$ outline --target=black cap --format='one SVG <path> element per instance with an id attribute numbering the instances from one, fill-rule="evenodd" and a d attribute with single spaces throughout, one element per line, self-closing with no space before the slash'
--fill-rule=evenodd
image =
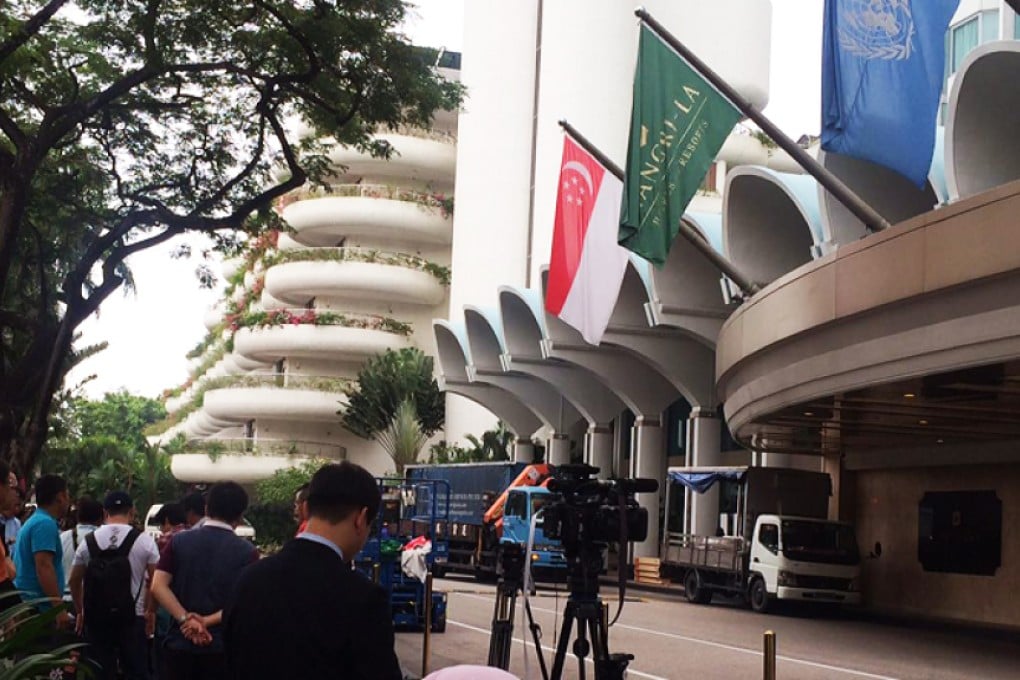
<path id="1" fill-rule="evenodd" d="M 104 507 L 106 511 L 111 513 L 115 512 L 128 510 L 133 507 L 133 502 L 130 496 L 125 491 L 115 491 L 108 494 L 104 501 Z"/>

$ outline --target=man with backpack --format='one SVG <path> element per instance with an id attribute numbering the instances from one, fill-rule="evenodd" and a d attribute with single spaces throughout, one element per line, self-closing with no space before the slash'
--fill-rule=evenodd
<path id="1" fill-rule="evenodd" d="M 63 565 L 64 573 L 69 577 L 73 569 L 74 557 L 80 545 L 84 543 L 87 535 L 92 533 L 103 524 L 104 509 L 102 504 L 89 496 L 81 496 L 71 511 L 76 520 L 75 525 L 60 534 L 63 554 Z M 70 588 L 69 579 L 64 594 L 64 600 L 69 603 L 69 608 L 73 603 Z M 73 606 L 70 612 L 74 615 Z"/>
<path id="2" fill-rule="evenodd" d="M 103 526 L 87 536 L 76 551 L 70 579 L 72 595 L 78 613 L 77 628 L 88 644 L 84 655 L 99 668 L 96 677 L 112 680 L 117 677 L 118 661 L 125 680 L 148 680 L 147 639 L 154 625 L 154 609 L 148 587 L 160 556 L 152 537 L 132 526 L 135 515 L 133 500 L 123 491 L 109 493 L 104 502 L 106 520 Z"/>

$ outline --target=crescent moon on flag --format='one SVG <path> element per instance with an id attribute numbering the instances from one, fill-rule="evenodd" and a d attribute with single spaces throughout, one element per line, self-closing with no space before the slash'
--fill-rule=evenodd
<path id="1" fill-rule="evenodd" d="M 564 173 L 570 170 L 577 172 L 585 181 L 589 190 L 589 195 L 594 195 L 594 186 L 592 177 L 587 167 L 577 161 L 569 161 L 562 166 L 562 172 Z"/>

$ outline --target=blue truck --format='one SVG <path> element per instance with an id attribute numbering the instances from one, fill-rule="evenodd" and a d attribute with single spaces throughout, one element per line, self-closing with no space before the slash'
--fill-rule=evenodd
<path id="1" fill-rule="evenodd" d="M 548 465 L 505 462 L 482 463 L 408 466 L 404 473 L 408 482 L 443 481 L 449 484 L 450 491 L 449 520 L 437 522 L 437 536 L 444 540 L 449 551 L 445 557 L 437 555 L 432 571 L 440 576 L 445 570 L 470 573 L 481 579 L 493 579 L 496 575 L 501 553 L 500 546 L 510 543 L 526 548 L 532 516 L 545 504 L 556 496 L 541 484 L 552 474 Z M 566 563 L 561 543 L 545 537 L 540 516 L 530 559 L 537 580 L 560 580 L 565 575 Z"/>

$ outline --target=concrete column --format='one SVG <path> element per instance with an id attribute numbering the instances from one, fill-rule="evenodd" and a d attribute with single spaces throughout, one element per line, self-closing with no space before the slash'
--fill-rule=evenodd
<path id="1" fill-rule="evenodd" d="M 613 430 L 609 424 L 590 425 L 585 436 L 585 461 L 589 464 L 599 468 L 598 479 L 607 479 L 612 476 L 614 443 L 613 438 Z"/>
<path id="2" fill-rule="evenodd" d="M 648 535 L 646 540 L 634 544 L 633 556 L 638 557 L 657 557 L 659 553 L 659 524 L 660 500 L 663 488 L 665 473 L 665 441 L 660 419 L 639 416 L 634 423 L 632 435 L 632 476 L 656 479 L 660 484 L 660 493 L 643 493 L 636 496 L 638 503 L 648 511 Z"/>
<path id="3" fill-rule="evenodd" d="M 550 436 L 547 442 L 546 462 L 553 465 L 561 465 L 570 463 L 570 442 L 569 437 L 565 434 L 555 433 Z"/>
<path id="4" fill-rule="evenodd" d="M 514 444 L 513 455 L 513 461 L 516 462 L 530 463 L 534 462 L 535 452 L 534 445 L 530 439 L 517 439 Z"/>
<path id="5" fill-rule="evenodd" d="M 688 443 L 689 459 L 694 467 L 712 467 L 721 465 L 720 439 L 721 435 L 721 423 L 715 412 L 695 406 L 691 412 L 688 423 Z M 690 501 L 691 515 L 688 522 L 692 534 L 713 536 L 719 526 L 719 483 L 703 494 L 692 493 Z"/>

